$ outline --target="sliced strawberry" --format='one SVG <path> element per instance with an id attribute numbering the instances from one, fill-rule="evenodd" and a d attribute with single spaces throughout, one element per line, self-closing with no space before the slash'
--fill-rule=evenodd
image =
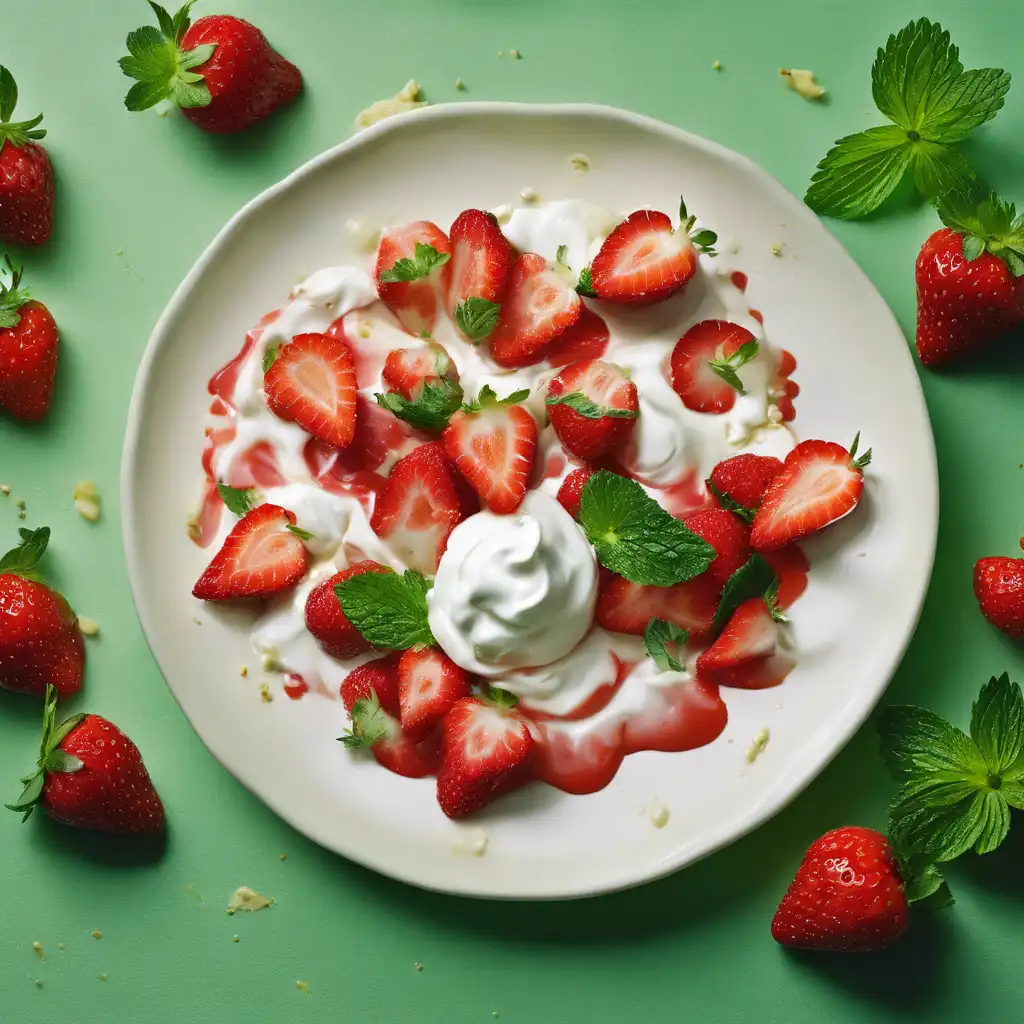
<path id="1" fill-rule="evenodd" d="M 398 679 L 401 726 L 407 737 L 416 742 L 427 738 L 458 700 L 471 694 L 467 673 L 437 648 L 409 649 L 403 653 L 398 664 Z"/>
<path id="2" fill-rule="evenodd" d="M 369 696 L 356 699 L 351 710 L 352 726 L 340 740 L 350 749 L 369 748 L 379 764 L 389 770 L 405 777 L 418 778 L 433 774 L 437 767 L 439 756 L 439 745 L 436 736 L 418 744 L 404 734 L 396 718 L 384 709 L 375 689 Z"/>
<path id="3" fill-rule="evenodd" d="M 645 586 L 632 583 L 616 575 L 608 575 L 601 583 L 595 613 L 595 620 L 603 629 L 641 636 L 652 618 L 660 618 L 690 631 L 691 638 L 698 639 L 710 630 L 717 607 L 720 587 L 705 573 L 694 579 L 668 587 Z"/>
<path id="4" fill-rule="evenodd" d="M 732 409 L 739 391 L 736 385 L 739 381 L 734 371 L 757 352 L 757 341 L 753 334 L 737 324 L 722 320 L 705 320 L 691 327 L 675 346 L 671 358 L 671 385 L 688 409 L 698 412 L 721 414 Z"/>
<path id="5" fill-rule="evenodd" d="M 601 359 L 604 355 L 610 340 L 610 333 L 607 325 L 603 319 L 586 305 L 582 304 L 578 321 L 555 338 L 546 349 L 546 355 L 549 365 L 558 368 L 583 359 Z"/>
<path id="6" fill-rule="evenodd" d="M 735 667 L 775 653 L 779 637 L 779 628 L 764 598 L 753 598 L 740 604 L 715 642 L 698 657 L 696 666 L 699 673 Z"/>
<path id="7" fill-rule="evenodd" d="M 622 369 L 615 365 L 601 360 L 585 360 L 568 365 L 550 381 L 546 402 L 551 424 L 565 449 L 580 458 L 594 459 L 619 448 L 631 434 L 639 414 L 637 388 Z"/>
<path id="8" fill-rule="evenodd" d="M 717 556 L 705 572 L 720 587 L 726 583 L 732 574 L 747 562 L 751 554 L 749 537 L 751 529 L 739 517 L 723 509 L 711 507 L 688 514 L 682 518 L 685 526 L 715 548 Z"/>
<path id="9" fill-rule="evenodd" d="M 193 596 L 205 600 L 219 600 L 270 595 L 292 586 L 306 574 L 311 558 L 302 540 L 290 528 L 295 526 L 296 518 L 292 512 L 272 504 L 263 504 L 251 510 L 234 526 L 221 549 L 208 566 L 193 589 Z"/>
<path id="10" fill-rule="evenodd" d="M 344 341 L 321 334 L 297 335 L 291 343 L 282 346 L 265 374 L 264 385 L 269 407 L 280 418 L 295 422 L 314 437 L 338 448 L 345 448 L 353 440 L 356 424 L 356 376 L 352 351 Z"/>
<path id="11" fill-rule="evenodd" d="M 374 274 L 380 298 L 397 317 L 406 331 L 418 337 L 428 335 L 433 331 L 442 296 L 447 290 L 451 274 L 450 265 L 451 248 L 448 238 L 438 226 L 428 221 L 415 221 L 390 230 L 381 238 Z"/>
<path id="12" fill-rule="evenodd" d="M 709 482 L 716 492 L 720 503 L 723 498 L 749 510 L 756 510 L 760 505 L 771 482 L 782 470 L 783 463 L 777 458 L 749 453 L 744 453 L 725 460 L 717 465 L 710 475 Z"/>
<path id="13" fill-rule="evenodd" d="M 557 499 L 573 518 L 579 518 L 581 497 L 583 488 L 593 472 L 590 467 L 581 467 L 569 473 L 563 481 L 557 494 Z"/>
<path id="14" fill-rule="evenodd" d="M 351 714 L 357 700 L 369 700 L 374 693 L 385 712 L 396 718 L 400 715 L 397 666 L 401 655 L 397 652 L 392 653 L 359 666 L 348 674 L 342 683 L 340 694 L 346 710 Z"/>
<path id="15" fill-rule="evenodd" d="M 382 385 L 387 391 L 397 393 L 412 402 L 421 394 L 425 381 L 458 380 L 457 369 L 443 348 L 435 342 L 415 348 L 402 348 L 391 351 L 387 356 L 381 376 Z"/>
<path id="16" fill-rule="evenodd" d="M 759 551 L 773 551 L 821 529 L 852 511 L 859 501 L 863 490 L 863 469 L 870 462 L 871 450 L 857 457 L 858 435 L 850 451 L 836 443 L 814 440 L 802 441 L 787 456 L 782 470 L 773 480 L 753 521 L 751 537 L 752 546 Z"/>
<path id="17" fill-rule="evenodd" d="M 552 341 L 577 322 L 581 316 L 582 302 L 575 290 L 560 274 L 549 268 L 542 256 L 529 253 L 518 256 L 512 266 L 508 288 L 497 325 L 490 337 L 491 353 L 496 362 L 505 367 L 525 366 L 539 361 Z"/>
<path id="18" fill-rule="evenodd" d="M 517 509 L 525 494 L 537 444 L 537 426 L 531 414 L 517 403 L 526 397 L 526 392 L 516 393 L 501 401 L 486 384 L 476 402 L 455 413 L 443 434 L 444 447 L 455 468 L 467 479 L 490 510 L 497 513 L 510 513 Z"/>
<path id="19" fill-rule="evenodd" d="M 674 231 L 671 219 L 664 212 L 641 210 L 633 213 L 607 237 L 590 267 L 591 286 L 599 298 L 633 304 L 651 303 L 664 299 L 683 288 L 696 272 L 698 260 L 694 241 L 698 242 L 704 252 L 715 239 L 712 232 L 701 232 L 693 241 L 688 234 L 692 221 Z"/>
<path id="20" fill-rule="evenodd" d="M 376 500 L 371 519 L 371 526 L 376 534 L 387 541 L 396 554 L 407 566 L 425 574 L 434 574 L 450 533 L 462 518 L 459 501 L 446 457 L 439 442 L 419 446 L 395 464 L 384 488 Z"/>
<path id="21" fill-rule="evenodd" d="M 450 232 L 450 241 L 452 254 L 450 279 L 447 295 L 447 309 L 458 325 L 460 324 L 459 307 L 472 298 L 500 304 L 503 300 L 513 259 L 513 253 L 493 214 L 471 208 L 462 212 L 453 223 Z M 467 335 L 471 341 L 478 342 L 485 336 L 473 332 Z"/>
<path id="22" fill-rule="evenodd" d="M 388 573 L 388 569 L 373 560 L 364 560 L 336 573 L 316 586 L 307 597 L 304 614 L 306 627 L 326 653 L 337 658 L 350 658 L 370 650 L 371 646 L 345 615 L 335 592 L 336 585 L 365 572 Z"/>
<path id="23" fill-rule="evenodd" d="M 459 818 L 477 811 L 492 800 L 530 780 L 535 742 L 527 722 L 514 708 L 517 699 L 505 691 L 490 689 L 486 698 L 464 697 L 453 706 L 443 722 L 441 760 L 437 775 L 437 798 L 442 811 L 451 818 Z"/>

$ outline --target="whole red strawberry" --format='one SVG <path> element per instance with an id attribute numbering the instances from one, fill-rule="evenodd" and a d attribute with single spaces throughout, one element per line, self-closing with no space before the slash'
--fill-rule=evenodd
<path id="1" fill-rule="evenodd" d="M 895 856 L 885 836 L 868 828 L 846 826 L 827 833 L 812 844 L 776 912 L 771 927 L 773 938 L 785 946 L 838 951 L 870 951 L 887 947 L 902 935 L 908 924 L 908 902 Z"/>
<path id="2" fill-rule="evenodd" d="M 30 298 L 30 293 L 22 285 L 22 271 L 6 259 L 11 281 L 9 285 L 0 284 L 0 408 L 25 421 L 37 421 L 45 417 L 50 407 L 55 380 L 59 348 L 59 333 L 53 317 L 45 306 Z"/>
<path id="3" fill-rule="evenodd" d="M 922 247 L 915 267 L 918 296 L 917 350 L 922 364 L 935 367 L 980 347 L 1024 320 L 1024 216 L 1017 217 L 1013 205 L 1002 202 L 994 193 L 986 195 L 978 189 L 946 195 L 939 203 L 939 212 L 946 227 L 932 234 Z"/>
<path id="4" fill-rule="evenodd" d="M 129 55 L 118 62 L 126 76 L 137 80 L 125 98 L 125 106 L 132 111 L 142 111 L 167 98 L 182 108 L 186 117 L 207 133 L 233 134 L 263 119 L 298 96 L 302 88 L 301 72 L 272 48 L 258 27 L 234 16 L 207 16 L 191 24 L 190 11 L 195 0 L 190 0 L 172 16 L 161 6 L 151 2 L 160 27 L 145 26 L 130 33 L 127 40 Z M 174 59 L 168 61 L 167 52 L 173 53 Z"/>
<path id="5" fill-rule="evenodd" d="M 96 715 L 76 714 L 56 725 L 56 693 L 52 687 L 47 690 L 41 749 L 36 771 L 22 779 L 25 789 L 16 803 L 7 806 L 27 819 L 38 804 L 55 820 L 74 827 L 121 833 L 143 833 L 161 830 L 165 821 L 164 809 L 135 744 L 113 724 Z"/>
<path id="6" fill-rule="evenodd" d="M 1024 558 L 996 557 L 986 557 L 977 561 L 974 571 L 974 591 L 982 614 L 990 623 L 1008 635 L 1024 640 Z M 1024 548 L 1024 538 L 1020 544 Z"/>
<path id="7" fill-rule="evenodd" d="M 52 231 L 54 192 L 52 168 L 46 150 L 36 141 L 46 136 L 46 130 L 38 127 L 42 120 L 42 113 L 27 122 L 11 122 L 19 94 L 14 78 L 5 67 L 0 66 L 0 241 L 20 245 L 40 244 L 48 240 Z"/>
<path id="8" fill-rule="evenodd" d="M 38 565 L 49 543 L 50 529 L 45 527 L 33 531 L 21 529 L 22 544 L 0 557 L 0 687 L 25 693 L 43 695 L 50 683 L 61 697 L 71 696 L 81 688 L 85 661 L 85 649 L 77 618 L 63 596 L 52 590 L 39 580 Z"/>

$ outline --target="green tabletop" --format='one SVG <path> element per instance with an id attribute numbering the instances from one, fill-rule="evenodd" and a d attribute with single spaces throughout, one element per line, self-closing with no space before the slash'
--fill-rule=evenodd
<path id="1" fill-rule="evenodd" d="M 113 718 L 138 742 L 166 803 L 170 825 L 165 849 L 137 848 L 5 814 L 0 823 L 0 1017 L 4 1022 L 285 1021 L 547 1024 L 578 1022 L 845 1021 L 1020 1019 L 1023 1012 L 1022 815 L 1003 848 L 986 859 L 969 856 L 948 871 L 959 903 L 939 917 L 922 914 L 901 946 L 870 958 L 787 955 L 768 936 L 769 917 L 810 839 L 843 822 L 883 827 L 890 786 L 867 727 L 795 803 L 755 834 L 682 873 L 635 891 L 571 904 L 494 904 L 427 894 L 377 876 L 316 847 L 283 824 L 216 764 L 193 733 L 164 684 L 137 625 L 126 580 L 119 528 L 118 469 L 130 390 L 149 331 L 179 281 L 224 221 L 251 196 L 349 134 L 355 112 L 416 77 L 432 102 L 470 99 L 591 101 L 630 108 L 691 130 L 747 154 L 799 194 L 833 138 L 877 123 L 868 86 L 871 59 L 888 34 L 923 13 L 949 27 L 967 66 L 1003 66 L 1019 76 L 1002 114 L 968 141 L 969 158 L 1003 194 L 1023 200 L 1024 8 L 1017 0 L 719 0 L 397 0 L 357 3 L 340 0 L 204 0 L 199 11 L 236 13 L 254 21 L 305 74 L 308 91 L 296 106 L 236 138 L 208 138 L 179 116 L 128 115 L 120 102 L 129 84 L 116 67 L 127 31 L 150 19 L 142 0 L 6 0 L 2 17 L 3 60 L 19 80 L 25 117 L 44 109 L 58 188 L 55 237 L 43 250 L 23 253 L 28 279 L 58 319 L 64 344 L 53 413 L 33 429 L 0 417 L 0 480 L 14 489 L 0 504 L 0 531 L 10 541 L 18 524 L 13 498 L 27 501 L 27 524 L 53 527 L 49 569 L 80 613 L 99 620 L 80 706 Z M 923 377 L 940 457 L 942 510 L 936 570 L 921 624 L 887 698 L 926 704 L 962 722 L 983 679 L 1005 670 L 1024 677 L 1024 655 L 981 620 L 970 591 L 971 566 L 981 554 L 1011 553 L 1023 528 L 1022 349 L 1004 346 L 966 370 Z M 862 223 L 829 225 L 873 279 L 909 334 L 914 323 L 913 257 L 936 223 L 933 212 L 904 197 L 886 215 Z M 39 702 L 0 692 L 0 773 L 8 799 L 34 756 Z M 779 66 L 809 67 L 831 93 L 827 103 L 806 103 L 778 79 Z M 93 526 L 74 513 L 71 489 L 84 477 L 97 482 L 104 501 L 103 519 Z M 241 883 L 277 898 L 267 912 L 228 917 L 225 902 Z"/>

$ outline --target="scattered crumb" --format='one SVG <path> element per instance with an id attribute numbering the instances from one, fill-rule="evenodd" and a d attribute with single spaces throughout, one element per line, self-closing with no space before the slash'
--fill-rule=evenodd
<path id="1" fill-rule="evenodd" d="M 723 67 L 721 61 L 715 60 L 712 64 L 712 69 L 716 71 L 721 71 Z"/>
<path id="2" fill-rule="evenodd" d="M 75 485 L 73 496 L 75 507 L 81 517 L 90 522 L 97 522 L 100 518 L 101 513 L 99 492 L 94 482 L 90 481 L 80 481 Z"/>
<path id="3" fill-rule="evenodd" d="M 782 243 L 774 243 L 769 246 L 769 250 L 771 254 L 775 257 L 781 257 L 782 253 Z"/>
<path id="4" fill-rule="evenodd" d="M 295 988 L 304 994 L 308 994 L 310 990 L 310 984 L 304 981 L 298 980 L 295 983 Z"/>
<path id="5" fill-rule="evenodd" d="M 659 800 L 653 799 L 648 808 L 648 814 L 650 822 L 656 829 L 663 829 L 668 822 L 670 815 L 669 809 Z"/>
<path id="6" fill-rule="evenodd" d="M 239 675 L 243 678 L 247 678 L 249 670 L 247 665 L 242 665 L 239 671 Z"/>
<path id="7" fill-rule="evenodd" d="M 355 127 L 357 131 L 368 127 L 391 116 L 424 106 L 426 102 L 420 99 L 421 93 L 421 88 L 418 82 L 410 79 L 403 88 L 394 96 L 376 102 L 358 114 L 355 121 Z"/>
<path id="8" fill-rule="evenodd" d="M 262 703 L 269 703 L 273 701 L 273 695 L 268 684 L 264 682 L 260 687 L 260 695 Z"/>
<path id="9" fill-rule="evenodd" d="M 58 945 L 58 949 L 63 951 L 67 948 L 66 947 L 65 943 L 61 942 Z"/>
<path id="10" fill-rule="evenodd" d="M 413 966 L 418 973 L 424 969 L 424 965 L 420 962 L 416 961 Z"/>
<path id="11" fill-rule="evenodd" d="M 360 338 L 364 339 L 368 339 L 371 335 L 371 330 L 368 324 L 364 323 L 360 325 L 359 334 Z"/>
<path id="12" fill-rule="evenodd" d="M 240 938 L 238 935 L 234 935 L 232 938 L 233 943 L 238 943 L 240 942 Z"/>
<path id="13" fill-rule="evenodd" d="M 124 253 L 122 249 L 117 249 L 115 254 L 117 257 L 121 257 L 125 254 Z"/>
<path id="14" fill-rule="evenodd" d="M 581 153 L 577 153 L 570 156 L 569 160 L 573 170 L 578 173 L 583 174 L 588 173 L 591 168 L 591 162 L 589 157 L 585 154 Z"/>
<path id="15" fill-rule="evenodd" d="M 197 616 L 193 616 L 193 622 L 198 626 L 202 626 L 202 622 Z"/>
<path id="16" fill-rule="evenodd" d="M 745 757 L 748 764 L 752 764 L 765 749 L 770 739 L 770 733 L 768 728 L 763 728 L 754 737 L 750 746 L 746 752 Z"/>
<path id="17" fill-rule="evenodd" d="M 511 216 L 512 212 L 511 204 L 502 204 L 494 209 L 492 212 L 499 224 L 503 225 L 508 222 Z"/>
<path id="18" fill-rule="evenodd" d="M 188 537 L 194 541 L 198 541 L 201 536 L 201 527 L 199 519 L 200 514 L 198 510 L 190 512 L 186 520 L 186 532 Z"/>
<path id="19" fill-rule="evenodd" d="M 45 957 L 44 948 L 41 942 L 35 941 L 31 944 L 31 949 L 35 952 L 41 961 L 45 961 Z"/>
<path id="20" fill-rule="evenodd" d="M 78 622 L 79 628 L 83 635 L 89 637 L 93 637 L 98 635 L 100 631 L 100 625 L 97 620 L 84 616 L 78 616 Z"/>
<path id="21" fill-rule="evenodd" d="M 275 672 L 280 671 L 282 667 L 279 660 L 279 651 L 272 649 L 267 649 L 261 656 L 261 669 L 265 672 Z"/>
<path id="22" fill-rule="evenodd" d="M 11 489 L 9 485 L 3 484 L 5 485 L 0 485 L 0 492 L 5 496 L 9 496 L 11 493 Z"/>
<path id="23" fill-rule="evenodd" d="M 461 78 L 457 78 L 455 82 L 455 86 L 456 90 L 461 91 L 466 91 L 466 86 Z"/>
<path id="24" fill-rule="evenodd" d="M 102 932 L 98 930 L 93 930 L 91 933 L 91 937 L 97 940 L 102 939 Z"/>
<path id="25" fill-rule="evenodd" d="M 539 201 L 539 194 L 531 187 L 526 187 L 520 191 L 520 196 L 523 201 L 529 203 L 535 203 Z"/>
<path id="26" fill-rule="evenodd" d="M 780 75 L 784 77 L 788 85 L 802 97 L 809 100 L 819 99 L 825 95 L 826 90 L 814 80 L 814 73 L 808 70 L 796 69 L 780 69 Z"/>
<path id="27" fill-rule="evenodd" d="M 489 836 L 483 828 L 476 826 L 470 826 L 465 829 L 455 844 L 454 849 L 457 854 L 464 854 L 476 857 L 481 857 L 486 853 Z"/>
<path id="28" fill-rule="evenodd" d="M 516 60 L 522 59 L 521 52 L 517 49 L 511 49 L 509 52 L 510 57 Z"/>
<path id="29" fill-rule="evenodd" d="M 286 853 L 282 853 L 278 855 L 279 862 L 280 861 L 286 861 L 288 856 Z"/>
<path id="30" fill-rule="evenodd" d="M 500 51 L 497 51 L 497 55 L 499 58 L 503 57 L 504 54 L 502 50 L 498 50 Z"/>
<path id="31" fill-rule="evenodd" d="M 101 972 L 98 976 L 98 980 L 102 981 L 100 982 L 105 982 L 107 979 L 107 974 L 103 972 Z"/>
<path id="32" fill-rule="evenodd" d="M 273 905 L 275 901 L 272 897 L 267 897 L 246 886 L 240 886 L 232 895 L 226 911 L 230 916 L 239 911 L 253 912 L 265 909 Z"/>

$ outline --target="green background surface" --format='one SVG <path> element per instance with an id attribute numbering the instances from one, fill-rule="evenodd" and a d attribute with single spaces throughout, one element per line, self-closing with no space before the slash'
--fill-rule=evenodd
<path id="1" fill-rule="evenodd" d="M 1005 848 L 983 860 L 970 855 L 948 871 L 959 903 L 941 916 L 922 914 L 902 945 L 882 955 L 849 958 L 786 954 L 768 937 L 769 918 L 809 840 L 846 821 L 882 827 L 890 787 L 867 727 L 800 798 L 769 825 L 687 871 L 632 892 L 565 905 L 488 904 L 419 892 L 352 865 L 294 834 L 220 768 L 195 737 L 163 682 L 136 622 L 123 566 L 117 493 L 120 452 L 133 376 L 151 328 L 178 282 L 227 218 L 253 195 L 348 134 L 356 111 L 417 77 L 434 103 L 460 99 L 604 102 L 658 117 L 746 153 L 799 194 L 833 138 L 876 124 L 868 80 L 874 48 L 911 18 L 926 14 L 949 27 L 967 66 L 1003 66 L 1017 76 L 1005 110 L 964 148 L 997 189 L 1023 201 L 1024 6 L 1016 0 L 860 0 L 736 0 L 701 4 L 679 0 L 392 0 L 381 2 L 238 0 L 200 5 L 249 17 L 306 75 L 307 92 L 296 106 L 238 138 L 208 138 L 179 116 L 127 115 L 120 101 L 129 84 L 116 67 L 126 33 L 149 18 L 142 0 L 4 0 L 0 54 L 21 85 L 23 117 L 44 109 L 58 188 L 55 237 L 45 249 L 23 253 L 30 282 L 58 319 L 64 343 L 54 411 L 38 429 L 0 418 L 0 479 L 28 502 L 28 524 L 54 528 L 49 570 L 80 613 L 99 619 L 103 636 L 91 642 L 83 707 L 115 719 L 139 743 L 169 810 L 167 848 L 154 850 L 72 833 L 39 818 L 22 828 L 14 814 L 0 817 L 0 1020 L 7 1022 L 235 1021 L 486 1022 L 537 1024 L 621 1021 L 943 1021 L 1020 1019 L 1022 1013 L 1024 820 L 1018 815 Z M 970 592 L 971 565 L 981 554 L 1012 553 L 1024 523 L 1018 512 L 1024 493 L 1020 349 L 1007 344 L 960 372 L 922 376 L 938 445 L 942 500 L 937 564 L 921 625 L 886 699 L 924 703 L 964 723 L 981 681 L 1005 669 L 1024 677 L 1022 653 L 981 620 Z M 829 223 L 911 332 L 914 324 L 913 260 L 936 221 L 932 211 L 903 196 L 885 216 L 855 225 Z M 38 703 L 0 692 L 0 773 L 9 799 L 35 753 Z M 782 86 L 779 66 L 811 67 L 830 91 L 828 103 L 809 104 Z M 70 492 L 81 477 L 97 481 L 105 501 L 103 521 L 93 527 L 74 514 Z M 227 917 L 224 903 L 240 883 L 276 896 L 277 906 L 263 914 Z M 12 500 L 0 498 L 0 533 L 12 541 L 17 524 Z M 44 964 L 30 947 L 44 943 Z"/>

